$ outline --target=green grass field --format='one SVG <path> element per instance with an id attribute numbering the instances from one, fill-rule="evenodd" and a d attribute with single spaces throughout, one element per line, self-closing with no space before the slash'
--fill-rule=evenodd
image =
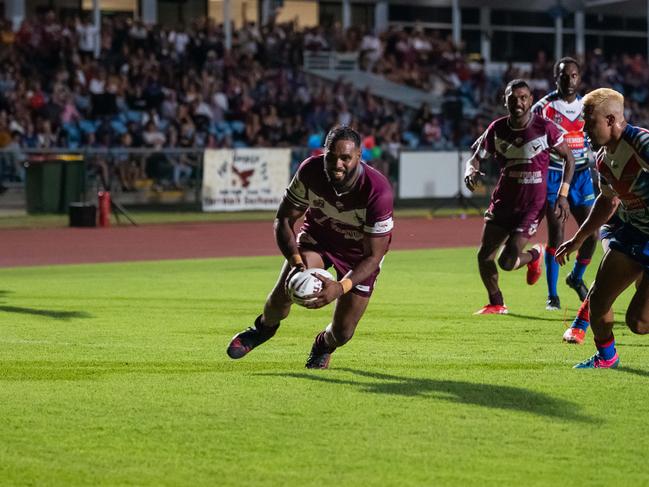
<path id="1" fill-rule="evenodd" d="M 4 269 L 0 274 L 0 482 L 5 485 L 380 486 L 640 486 L 649 484 L 644 457 L 649 430 L 646 420 L 649 409 L 647 350 L 649 339 L 632 335 L 622 324 L 616 330 L 622 361 L 620 370 L 576 371 L 570 366 L 594 353 L 592 345 L 570 346 L 561 343 L 565 314 L 544 311 L 544 283 L 528 289 L 522 271 L 502 276 L 502 287 L 511 312 L 509 316 L 474 317 L 470 314 L 484 303 L 486 297 L 478 278 L 473 249 L 390 252 L 372 303 L 353 340 L 333 355 L 330 371 L 309 371 L 302 368 L 314 336 L 328 321 L 331 308 L 315 311 L 295 308 L 275 338 L 240 361 L 229 360 L 224 352 L 231 335 L 252 323 L 277 275 L 279 258 L 258 258 Z M 569 321 L 578 304 L 574 293 L 560 284 Z M 620 301 L 620 310 L 629 300 L 628 292 Z"/>

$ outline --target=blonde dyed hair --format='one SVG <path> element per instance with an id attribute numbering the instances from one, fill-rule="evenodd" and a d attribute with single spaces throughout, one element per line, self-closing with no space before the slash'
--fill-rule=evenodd
<path id="1" fill-rule="evenodd" d="M 584 108 L 589 108 L 593 110 L 597 109 L 600 107 L 613 111 L 624 111 L 624 96 L 617 91 L 609 88 L 600 88 L 592 91 L 583 97 L 583 104 Z"/>

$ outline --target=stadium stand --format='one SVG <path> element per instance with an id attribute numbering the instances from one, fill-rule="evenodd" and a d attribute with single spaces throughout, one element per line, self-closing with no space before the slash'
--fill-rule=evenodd
<path id="1" fill-rule="evenodd" d="M 273 147 L 320 146 L 322 134 L 334 123 L 348 123 L 357 127 L 367 140 L 365 156 L 387 171 L 402 147 L 444 149 L 467 146 L 485 129 L 485 121 L 500 112 L 502 83 L 516 77 L 528 78 L 539 98 L 552 88 L 552 62 L 542 51 L 527 67 L 512 64 L 494 71 L 435 30 L 392 26 L 378 36 L 358 26 L 343 30 L 339 26 L 298 29 L 291 23 L 260 26 L 250 22 L 233 33 L 233 50 L 225 51 L 223 26 L 203 17 L 184 27 L 148 26 L 120 15 L 102 18 L 100 57 L 94 59 L 93 28 L 87 19 L 68 16 L 60 19 L 51 10 L 36 18 L 25 20 L 15 33 L 7 20 L 0 28 L 0 148 L 4 148 L 1 177 L 5 181 L 24 179 L 22 150 L 57 147 L 73 149 L 142 148 L 158 151 L 172 148 Z M 584 90 L 607 85 L 627 94 L 630 121 L 646 125 L 649 67 L 643 55 L 614 54 L 605 59 L 600 49 L 588 52 L 584 61 Z M 138 179 L 166 180 L 172 187 L 186 184 L 198 161 L 187 154 L 164 158 L 157 151 L 151 157 L 133 160 L 125 155 L 93 158 L 90 165 L 102 179 L 115 178 L 124 191 L 136 189 Z M 381 84 L 407 86 L 414 94 L 407 102 L 382 96 Z"/>

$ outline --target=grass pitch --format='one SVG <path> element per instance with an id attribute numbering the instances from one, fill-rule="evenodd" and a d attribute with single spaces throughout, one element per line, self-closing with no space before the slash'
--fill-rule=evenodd
<path id="1" fill-rule="evenodd" d="M 575 371 L 570 366 L 594 353 L 592 343 L 580 347 L 561 344 L 565 313 L 544 311 L 545 291 L 542 280 L 534 289 L 524 285 L 524 271 L 500 276 L 510 316 L 475 317 L 470 314 L 484 304 L 486 296 L 478 277 L 473 249 L 390 252 L 373 299 L 353 341 L 335 353 L 329 371 L 309 371 L 302 368 L 314 335 L 328 323 L 331 308 L 315 311 L 295 308 L 275 338 L 238 362 L 228 359 L 224 350 L 232 335 L 252 323 L 278 273 L 279 258 L 256 258 L 7 269 L 0 272 L 0 484 L 5 485 L 380 486 L 392 485 L 525 486 L 648 486 L 647 466 L 642 461 L 649 430 L 645 419 L 649 410 L 648 338 L 634 336 L 621 324 L 616 330 L 623 367 L 616 371 Z M 574 292 L 559 284 L 569 323 L 578 304 Z M 630 298 L 628 292 L 617 307 L 622 310 Z"/>

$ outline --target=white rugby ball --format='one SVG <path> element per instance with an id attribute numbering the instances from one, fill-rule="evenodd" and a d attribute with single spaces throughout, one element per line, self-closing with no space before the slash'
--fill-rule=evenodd
<path id="1" fill-rule="evenodd" d="M 288 288 L 288 293 L 291 300 L 295 303 L 303 306 L 312 299 L 313 295 L 321 291 L 323 285 L 322 281 L 315 277 L 316 274 L 329 279 L 334 280 L 333 275 L 325 269 L 315 268 L 311 268 L 304 271 L 297 273 L 289 279 Z"/>

